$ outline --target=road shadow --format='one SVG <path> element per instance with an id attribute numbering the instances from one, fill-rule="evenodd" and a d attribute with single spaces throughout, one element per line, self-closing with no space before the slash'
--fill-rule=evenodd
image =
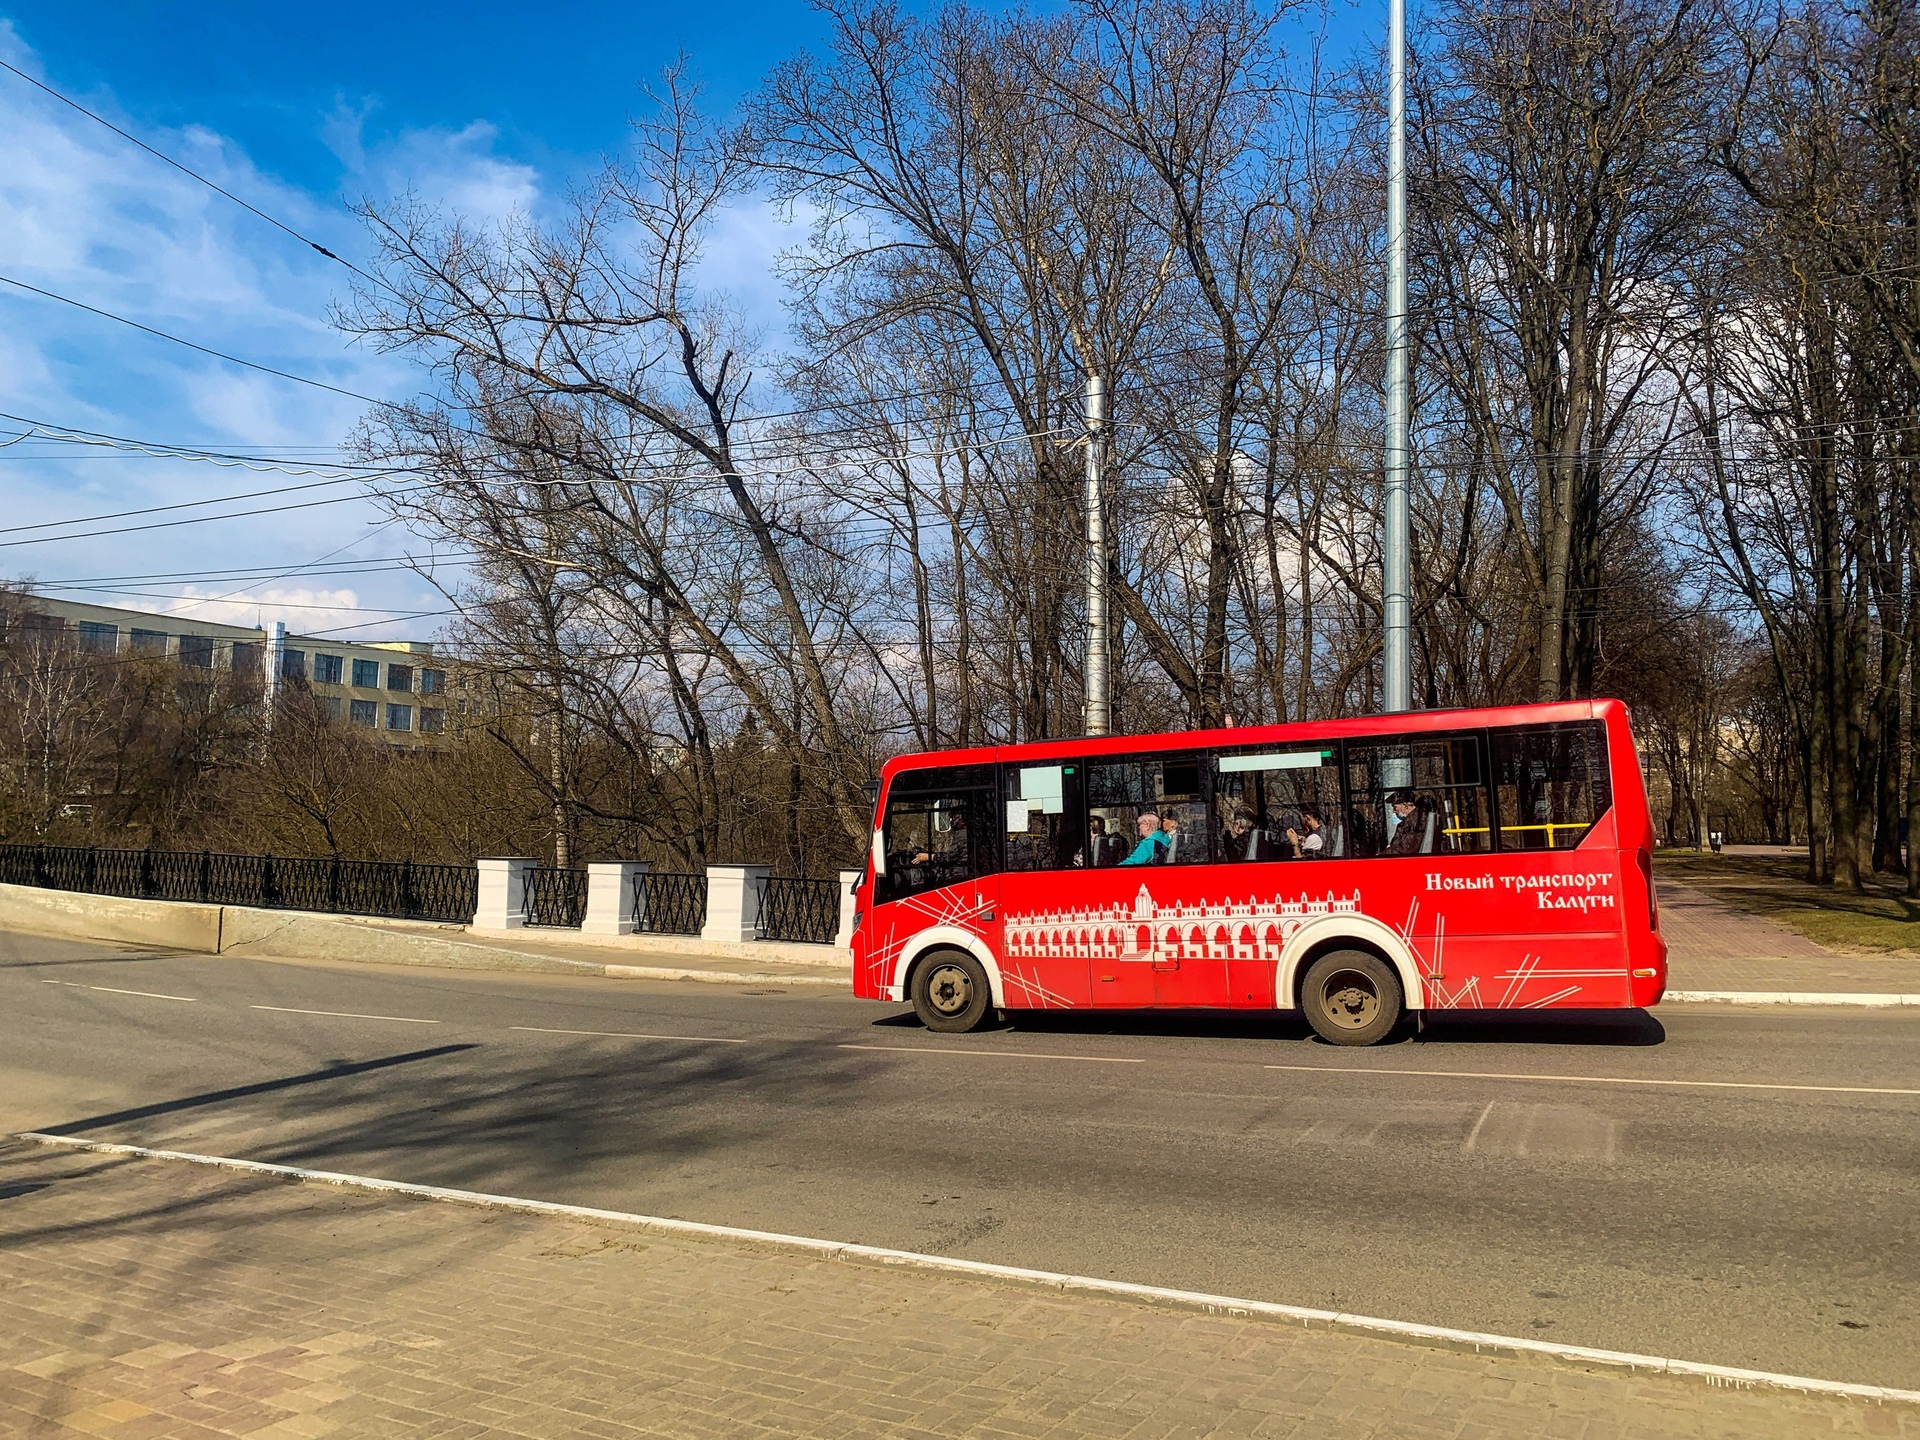
<path id="1" fill-rule="evenodd" d="M 1607 1010 L 1504 1011 L 1496 1010 L 1438 1012 L 1404 1022 L 1380 1045 L 1489 1044 L 1618 1047 L 1658 1046 L 1667 1039 L 1663 1025 L 1645 1009 Z M 1296 1011 L 1144 1010 L 1014 1010 L 984 1029 L 1039 1034 L 1119 1035 L 1219 1039 L 1283 1040 L 1326 1045 Z M 870 1022 L 876 1028 L 919 1030 L 923 1027 L 910 1010 Z"/>
<path id="2" fill-rule="evenodd" d="M 585 1038 L 576 1043 L 531 1046 L 467 1042 L 322 1064 L 247 1084 L 195 1092 L 41 1127 L 45 1133 L 474 1189 L 565 1197 L 583 1180 L 619 1171 L 643 1174 L 784 1136 L 796 1125 L 843 1123 L 845 1094 L 871 1081 L 862 1060 L 811 1040 L 748 1046 L 623 1042 Z"/>

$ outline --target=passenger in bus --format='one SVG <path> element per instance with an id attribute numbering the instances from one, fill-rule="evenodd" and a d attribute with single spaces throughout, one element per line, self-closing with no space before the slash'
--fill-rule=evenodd
<path id="1" fill-rule="evenodd" d="M 1284 832 L 1296 858 L 1322 858 L 1326 852 L 1326 840 L 1323 817 L 1315 807 L 1307 806 L 1300 811 L 1301 828 L 1290 827 Z"/>
<path id="2" fill-rule="evenodd" d="M 1250 811 L 1240 810 L 1235 813 L 1223 838 L 1223 850 L 1225 859 L 1229 862 L 1247 861 L 1254 858 L 1252 851 L 1255 843 L 1254 816 Z"/>
<path id="3" fill-rule="evenodd" d="M 1124 866 L 1145 865 L 1159 863 L 1169 839 L 1160 827 L 1160 816 L 1154 811 L 1145 811 L 1137 818 L 1138 841 L 1134 849 L 1120 864 Z"/>
<path id="4" fill-rule="evenodd" d="M 1438 835 L 1438 804 L 1428 796 L 1400 790 L 1388 798 L 1398 822 L 1384 853 L 1388 855 L 1413 855 L 1433 853 Z"/>
<path id="5" fill-rule="evenodd" d="M 1097 816 L 1090 817 L 1088 841 L 1085 847 L 1076 854 L 1073 863 L 1076 868 L 1092 867 L 1097 868 L 1110 867 L 1116 863 L 1118 851 L 1124 849 L 1124 842 L 1119 836 L 1108 835 L 1105 818 Z"/>
<path id="6" fill-rule="evenodd" d="M 1178 818 L 1169 814 L 1161 820 L 1161 830 L 1166 842 L 1157 862 L 1163 864 L 1186 863 L 1198 858 L 1194 852 L 1194 837 L 1183 831 Z"/>
<path id="7" fill-rule="evenodd" d="M 1421 854 L 1422 828 L 1415 820 L 1418 810 L 1417 800 L 1413 792 L 1401 790 L 1390 793 L 1387 797 L 1387 802 L 1395 821 L 1391 836 L 1382 853 L 1390 856 Z"/>

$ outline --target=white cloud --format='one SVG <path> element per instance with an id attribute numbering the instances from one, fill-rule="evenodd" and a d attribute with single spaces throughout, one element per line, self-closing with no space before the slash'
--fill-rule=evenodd
<path id="1" fill-rule="evenodd" d="M 16 82 L 0 86 L 0 133 L 7 137 L 7 163 L 0 167 L 0 273 L 227 353 L 369 396 L 406 396 L 420 381 L 409 361 L 353 346 L 327 323 L 328 303 L 350 288 L 344 268 L 43 93 Z M 365 407 L 360 401 L 241 368 L 39 296 L 0 285 L 0 411 L 56 425 L 255 453 L 332 456 Z M 46 582 L 266 566 L 418 549 L 399 528 L 365 544 L 385 518 L 368 500 L 211 523 L 132 531 L 139 518 L 99 522 L 90 538 L 20 545 L 18 527 L 267 489 L 307 479 L 35 441 L 0 450 L 0 530 L 0 574 L 31 574 Z M 429 201 L 495 216 L 540 203 L 537 173 L 491 153 L 497 137 L 488 124 L 406 134 L 370 152 L 360 141 L 358 119 L 344 108 L 316 126 L 355 167 L 348 183 L 377 196 L 409 187 Z M 120 116 L 110 96 L 87 94 L 84 103 L 283 222 L 345 256 L 363 253 L 363 237 L 344 207 L 259 171 L 239 144 L 200 125 L 161 131 Z M 322 607 L 284 617 L 303 631 L 370 618 L 363 605 L 420 607 L 411 576 L 369 576 L 363 591 L 279 591 L 284 604 Z M 0 54 L 31 75 L 45 73 L 37 56 L 0 20 Z M 438 622 L 396 623 L 394 633 L 419 636 Z M 267 496 L 230 507 L 252 511 L 275 505 Z M 276 591 L 241 605 L 249 616 Z M 182 597 L 221 593 L 184 586 Z"/>
<path id="2" fill-rule="evenodd" d="M 183 587 L 178 597 L 160 604 L 163 613 L 219 623 L 270 626 L 275 619 L 283 620 L 291 631 L 305 634 L 380 617 L 362 607 L 355 589 L 267 588 L 256 594 L 227 598 L 231 591 L 190 585 Z"/>

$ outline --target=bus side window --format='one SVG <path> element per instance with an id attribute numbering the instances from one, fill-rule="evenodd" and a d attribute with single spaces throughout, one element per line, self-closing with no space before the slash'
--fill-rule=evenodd
<path id="1" fill-rule="evenodd" d="M 1577 847 L 1593 824 L 1612 805 L 1604 724 L 1598 721 L 1499 729 L 1491 732 L 1502 850 L 1561 850 Z"/>
<path id="2" fill-rule="evenodd" d="M 1223 860 L 1234 863 L 1278 860 L 1338 858 L 1342 854 L 1344 834 L 1340 821 L 1340 788 L 1336 750 L 1315 745 L 1307 748 L 1223 754 L 1214 759 L 1216 836 Z"/>
<path id="3" fill-rule="evenodd" d="M 1090 848 L 1106 857 L 1093 860 L 1096 868 L 1126 864 L 1206 863 L 1212 853 L 1207 801 L 1207 761 L 1191 755 L 1169 754 L 1087 762 L 1086 795 Z M 1150 814 L 1160 838 L 1149 843 L 1141 822 Z M 1096 821 L 1099 825 L 1098 843 L 1093 832 Z"/>
<path id="4" fill-rule="evenodd" d="M 998 822 L 992 811 L 997 792 L 993 765 L 902 771 L 891 779 L 881 828 L 886 867 L 876 886 L 878 901 L 889 901 L 992 874 L 998 869 Z"/>
<path id="5" fill-rule="evenodd" d="M 1352 856 L 1484 853 L 1492 849 L 1492 832 L 1481 733 L 1464 732 L 1452 734 L 1415 734 L 1347 742 L 1346 758 L 1351 810 L 1347 818 Z"/>
<path id="6" fill-rule="evenodd" d="M 1035 871 L 1083 867 L 1087 865 L 1087 831 L 1082 800 L 1083 761 L 1065 761 L 1048 765 L 1005 765 L 1003 771 L 1006 871 Z"/>

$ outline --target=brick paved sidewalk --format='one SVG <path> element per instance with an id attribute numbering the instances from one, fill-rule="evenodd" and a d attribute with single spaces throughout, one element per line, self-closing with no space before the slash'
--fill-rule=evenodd
<path id="1" fill-rule="evenodd" d="M 251 1178 L 177 1163 L 110 1158 L 8 1142 L 0 1145 L 0 1435 L 207 1438 L 211 1437 L 438 1436 L 1539 1436 L 1566 1437 L 1920 1435 L 1920 1409 L 1778 1393 L 1739 1393 L 1685 1380 L 1471 1354 L 760 1248 Z"/>
<path id="2" fill-rule="evenodd" d="M 1669 989 L 1682 990 L 1920 993 L 1920 959 L 1883 956 L 1849 955 L 1832 951 L 1770 920 L 1743 912 L 1684 882 L 1663 876 L 1658 879 L 1661 930 L 1669 945 Z"/>

